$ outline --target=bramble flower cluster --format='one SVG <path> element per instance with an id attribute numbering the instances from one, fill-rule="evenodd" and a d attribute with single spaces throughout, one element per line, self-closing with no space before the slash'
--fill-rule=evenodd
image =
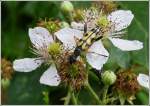
<path id="1" fill-rule="evenodd" d="M 93 97 L 94 97 L 98 104 L 107 104 L 115 100 L 107 96 L 108 92 L 107 91 L 112 84 L 116 89 L 123 92 L 128 92 L 123 94 L 127 95 L 129 92 L 128 91 L 132 92 L 132 97 L 138 91 L 139 85 L 149 88 L 148 85 L 148 79 L 146 75 L 141 74 L 137 77 L 133 74 L 129 73 L 125 71 L 116 75 L 114 71 L 105 71 L 101 72 L 102 67 L 108 60 L 110 56 L 108 52 L 103 45 L 103 39 L 109 39 L 115 47 L 123 51 L 130 51 L 139 50 L 143 48 L 143 43 L 137 40 L 132 40 L 120 39 L 126 32 L 125 30 L 131 23 L 134 17 L 133 13 L 129 10 L 121 10 L 111 9 L 111 13 L 106 10 L 108 12 L 105 12 L 102 10 L 108 7 L 106 5 L 105 8 L 99 10 L 98 7 L 92 7 L 88 9 L 83 10 L 79 9 L 74 10 L 73 6 L 70 1 L 66 1 L 61 4 L 61 9 L 66 13 L 72 14 L 72 22 L 70 23 L 63 21 L 44 20 L 39 22 L 35 28 L 29 28 L 28 34 L 30 39 L 32 43 L 32 52 L 37 57 L 32 58 L 28 58 L 18 59 L 13 62 L 13 70 L 20 72 L 30 72 L 35 70 L 43 64 L 50 66 L 43 74 L 40 79 L 40 83 L 46 85 L 53 86 L 57 86 L 61 83 L 68 87 L 68 94 L 66 98 L 70 98 L 69 94 L 73 91 L 72 98 L 75 98 L 74 91 L 79 91 L 83 87 L 87 88 Z M 88 80 L 88 76 L 91 69 L 96 70 L 102 73 L 101 80 L 104 85 L 105 91 L 103 95 L 103 99 L 101 100 L 91 87 Z M 69 57 L 76 53 L 75 50 L 79 49 L 78 44 L 82 39 L 83 47 L 87 47 L 88 44 L 90 44 L 89 48 L 86 48 L 86 51 L 81 49 L 81 53 L 73 64 L 69 62 Z M 65 99 L 65 104 L 68 104 L 67 99 Z M 92 29 L 97 28 L 95 33 Z"/>

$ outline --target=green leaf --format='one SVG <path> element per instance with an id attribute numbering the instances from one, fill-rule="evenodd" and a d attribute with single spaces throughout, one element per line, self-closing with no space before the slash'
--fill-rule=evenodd
<path id="1" fill-rule="evenodd" d="M 144 46 L 144 48 L 140 50 L 136 51 L 133 51 L 131 55 L 131 57 L 133 61 L 134 64 L 140 64 L 147 68 L 148 69 L 149 69 L 148 66 L 148 57 L 149 59 L 148 52 L 149 48 L 148 43 L 148 23 L 149 23 L 148 19 L 149 15 L 148 10 L 148 1 L 129 1 L 127 2 L 119 2 L 120 6 L 121 4 L 122 9 L 124 9 L 131 10 L 134 15 L 134 18 L 132 23 L 128 29 L 129 29 L 128 32 L 128 39 L 134 40 L 138 40 L 142 42 L 143 42 Z M 134 7 L 133 5 L 134 3 Z"/>
<path id="2" fill-rule="evenodd" d="M 141 91 L 136 94 L 137 100 L 138 101 L 139 101 L 144 105 L 148 105 L 149 103 L 149 96 L 146 92 L 142 91 Z"/>
<path id="3" fill-rule="evenodd" d="M 109 59 L 105 66 L 106 69 L 106 66 L 108 70 L 109 69 L 114 70 L 118 68 L 118 66 L 125 69 L 129 67 L 130 65 L 130 57 L 129 52 L 122 51 L 118 48 L 114 47 L 112 43 L 111 46 L 107 49 L 109 49 L 109 53 L 110 53 Z"/>

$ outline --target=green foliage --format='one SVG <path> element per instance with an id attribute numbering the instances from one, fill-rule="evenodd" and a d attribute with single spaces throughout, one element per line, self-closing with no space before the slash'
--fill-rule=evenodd
<path id="1" fill-rule="evenodd" d="M 135 52 L 134 50 L 131 54 L 131 56 L 133 61 L 132 61 L 133 63 L 131 64 L 135 64 L 136 63 L 142 65 L 148 69 L 149 65 L 148 67 L 148 58 L 149 58 L 148 54 L 149 50 L 148 43 L 148 21 L 149 17 L 148 8 L 148 2 L 144 1 L 146 2 L 143 2 L 141 1 L 136 3 L 124 2 L 120 2 L 120 4 L 123 8 L 124 9 L 128 9 L 132 11 L 134 15 L 135 16 L 133 21 L 128 30 L 128 39 L 138 39 L 138 40 L 143 42 L 144 44 L 144 48 L 142 50 L 138 51 Z M 134 4 L 134 7 L 133 5 Z"/>
<path id="2" fill-rule="evenodd" d="M 3 1 L 1 5 L 2 7 L 2 27 L 1 31 L 2 35 L 1 39 L 2 43 L 1 47 L 2 57 L 8 58 L 9 60 L 13 61 L 14 59 L 28 57 L 34 57 L 30 52 L 31 43 L 28 34 L 28 27 L 34 27 L 40 18 L 44 19 L 47 18 L 57 19 L 67 21 L 67 18 L 63 14 L 60 9 L 60 2 L 51 1 L 51 2 L 30 1 L 26 2 L 22 1 L 23 2 L 11 1 Z M 110 56 L 108 62 L 104 65 L 104 69 L 115 70 L 119 68 L 125 69 L 130 68 L 133 64 L 137 64 L 141 66 L 133 69 L 134 73 L 148 73 L 149 68 L 148 63 L 148 57 L 149 59 L 148 53 L 149 49 L 148 42 L 148 21 L 149 17 L 148 10 L 148 1 L 123 1 L 118 3 L 120 9 L 128 9 L 132 11 L 135 17 L 132 23 L 128 29 L 128 34 L 124 37 L 131 40 L 135 39 L 144 42 L 144 47 L 142 50 L 130 52 L 123 52 L 117 48 L 113 46 L 110 42 L 107 42 L 109 46 L 108 49 Z M 66 92 L 62 86 L 58 87 L 50 87 L 40 84 L 39 81 L 41 74 L 48 68 L 42 67 L 30 73 L 21 73 L 15 72 L 13 78 L 10 82 L 10 87 L 9 85 L 8 91 L 7 104 L 11 104 L 15 105 L 20 104 L 24 105 L 31 104 L 35 105 L 38 104 L 44 104 L 48 102 L 51 104 L 63 104 L 63 101 L 61 101 L 61 98 L 66 95 Z M 87 91 L 84 87 L 79 93 L 77 99 L 79 104 L 95 104 L 95 102 Z M 89 75 L 90 83 L 98 95 L 102 87 L 102 85 L 98 79 L 93 72 L 89 72 L 93 74 Z M 140 104 L 148 104 L 148 95 L 143 91 L 136 95 L 138 99 L 135 103 Z M 92 4 L 88 1 L 77 2 L 73 2 L 75 8 L 79 7 L 82 8 L 87 8 Z M 44 98 L 42 92 L 44 91 L 49 91 L 49 94 L 46 94 Z M 47 99 L 49 95 L 49 100 Z"/>

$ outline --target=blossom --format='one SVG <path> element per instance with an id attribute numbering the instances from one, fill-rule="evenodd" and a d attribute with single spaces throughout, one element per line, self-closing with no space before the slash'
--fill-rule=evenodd
<path id="1" fill-rule="evenodd" d="M 149 76 L 144 74 L 139 74 L 137 78 L 138 83 L 143 87 L 147 88 L 148 90 L 149 88 Z"/>
<path id="2" fill-rule="evenodd" d="M 123 29 L 127 28 L 131 23 L 132 20 L 134 16 L 130 10 L 118 10 L 113 12 L 105 18 L 105 16 L 99 17 L 99 19 L 97 21 L 91 14 L 92 18 L 85 19 L 87 20 L 90 19 L 90 21 L 86 21 L 90 23 L 89 24 L 85 23 L 87 24 L 87 29 L 88 31 L 91 30 L 91 25 L 93 29 L 95 27 L 97 22 L 99 23 L 99 27 L 101 27 L 104 32 L 96 36 L 103 36 L 103 38 L 108 38 L 113 44 L 113 45 L 117 47 L 123 51 L 127 51 L 138 50 L 143 48 L 143 43 L 137 40 L 125 40 L 118 38 L 118 35 L 122 35 L 124 33 Z M 101 40 L 97 40 L 99 41 L 95 41 L 88 50 L 87 55 L 86 53 L 87 62 L 94 68 L 98 70 L 100 70 L 105 63 L 107 62 L 109 55 L 109 54 L 102 44 Z M 66 28 L 62 29 L 55 33 L 55 34 L 57 37 L 64 45 L 69 47 L 70 48 L 76 47 L 76 39 L 74 38 L 81 39 L 83 36 L 84 24 L 79 22 L 80 23 L 72 22 L 71 26 L 73 27 L 71 28 Z M 98 16 L 97 13 L 93 13 L 96 17 Z M 90 14 L 89 12 L 86 13 Z M 89 14 L 88 17 L 90 17 Z M 95 10 L 94 12 L 96 12 Z M 93 25 L 94 23 L 94 27 Z"/>
<path id="3" fill-rule="evenodd" d="M 118 37 L 120 37 L 116 35 L 121 35 L 125 32 L 120 30 L 122 30 L 128 27 L 131 23 L 134 17 L 134 16 L 130 10 L 116 10 L 106 17 L 106 21 L 109 21 L 107 22 L 111 24 L 108 25 L 109 29 L 104 33 L 107 33 L 108 37 L 108 38 L 114 45 L 115 46 L 124 51 L 138 50 L 142 48 L 143 48 L 143 43 L 139 41 L 135 40 L 131 41 L 129 40 L 125 40 L 117 38 Z M 83 25 L 84 27 L 83 23 L 80 23 L 72 22 L 72 25 L 71 26 L 76 29 L 80 26 L 80 29 L 82 25 L 82 28 L 84 28 Z M 95 26 L 93 26 L 94 28 L 99 20 L 95 20 L 95 19 L 91 22 L 89 23 L 94 23 Z M 99 18 L 103 23 L 105 22 L 104 17 L 105 16 L 100 16 Z M 100 19 L 104 18 L 103 19 L 103 20 Z M 101 25 L 100 27 L 102 27 Z M 97 15 L 96 16 L 97 18 Z"/>
<path id="4" fill-rule="evenodd" d="M 28 58 L 18 59 L 13 62 L 13 67 L 15 71 L 22 72 L 30 72 L 36 69 L 44 63 L 46 63 L 50 62 L 51 64 L 51 65 L 43 74 L 40 79 L 40 83 L 52 86 L 56 86 L 59 85 L 60 81 L 60 76 L 58 75 L 56 67 L 54 63 L 50 54 L 49 55 L 48 47 L 52 44 L 54 43 L 53 37 L 52 36 L 47 29 L 46 29 L 42 27 L 37 27 L 33 28 L 29 28 L 29 36 L 34 48 L 36 49 L 33 49 L 34 53 L 38 55 L 38 57 L 34 58 Z"/>
<path id="5" fill-rule="evenodd" d="M 109 54 L 102 44 L 102 42 L 100 41 L 96 41 L 98 42 L 94 42 L 89 49 L 87 54 L 86 55 L 87 60 L 89 63 L 90 64 L 94 67 L 92 68 L 100 69 L 101 69 L 101 68 L 106 61 L 107 61 Z M 55 34 L 59 40 L 63 43 L 66 48 L 74 49 L 72 48 L 76 47 L 76 42 L 74 38 L 75 37 L 79 39 L 81 39 L 83 35 L 83 31 L 82 33 L 81 31 L 69 28 L 66 28 L 62 29 L 57 32 L 55 32 Z M 105 55 L 106 56 L 98 55 L 101 54 Z"/>

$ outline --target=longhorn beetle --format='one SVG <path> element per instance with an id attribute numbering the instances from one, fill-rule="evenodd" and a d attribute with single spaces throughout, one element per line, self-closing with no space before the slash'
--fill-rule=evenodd
<path id="1" fill-rule="evenodd" d="M 77 42 L 77 46 L 74 51 L 72 55 L 69 57 L 69 63 L 72 64 L 76 62 L 78 56 L 80 56 L 81 52 L 87 50 L 94 42 L 103 38 L 102 33 L 101 35 L 102 31 L 101 28 L 98 26 L 97 26 L 89 31 L 87 33 L 87 26 L 85 23 L 84 28 L 84 34 L 82 38 L 83 39 L 81 39 Z M 99 55 L 101 55 L 100 53 Z M 103 56 L 105 56 L 104 54 Z"/>

